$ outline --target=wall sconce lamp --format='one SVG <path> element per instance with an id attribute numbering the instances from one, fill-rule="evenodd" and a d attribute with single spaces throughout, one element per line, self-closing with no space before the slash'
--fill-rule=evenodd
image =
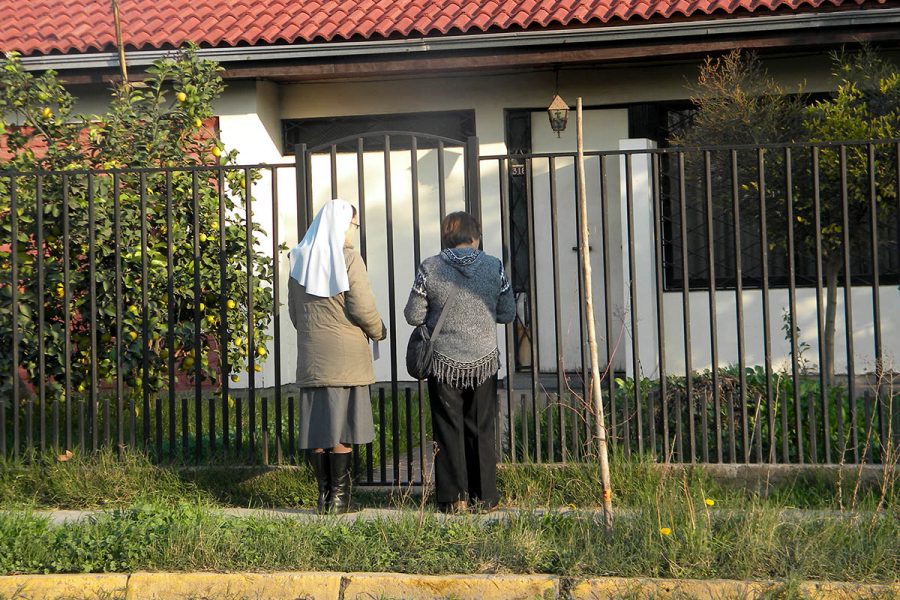
<path id="1" fill-rule="evenodd" d="M 565 101 L 557 94 L 553 99 L 547 110 L 552 130 L 560 137 L 560 133 L 566 129 L 569 108 Z"/>

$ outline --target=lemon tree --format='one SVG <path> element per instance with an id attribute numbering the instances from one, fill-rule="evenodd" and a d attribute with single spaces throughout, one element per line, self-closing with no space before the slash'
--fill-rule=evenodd
<path id="1" fill-rule="evenodd" d="M 193 382 L 198 363 L 203 381 L 217 382 L 221 372 L 212 356 L 228 359 L 226 377 L 246 370 L 251 351 L 257 363 L 265 361 L 266 329 L 271 319 L 272 259 L 262 254 L 255 243 L 265 233 L 255 222 L 247 231 L 253 200 L 246 192 L 259 174 L 235 167 L 238 153 L 224 149 L 214 130 L 212 104 L 224 89 L 217 64 L 197 58 L 195 48 L 190 47 L 150 66 L 143 83 L 115 86 L 106 114 L 84 116 L 73 113 L 75 100 L 51 70 L 37 76 L 25 70 L 16 54 L 8 54 L 0 63 L 0 130 L 6 147 L 0 161 L 0 255 L 0 391 L 5 398 L 15 375 L 26 384 L 38 384 L 39 341 L 43 341 L 46 385 L 61 398 L 67 368 L 75 391 L 90 392 L 92 365 L 96 365 L 99 386 L 109 386 L 120 376 L 131 393 L 160 390 L 173 375 L 180 383 Z M 19 373 L 12 373 L 13 324 L 18 340 Z M 39 289 L 38 263 L 42 261 L 44 286 Z M 72 342 L 66 353 L 66 329 Z M 18 305 L 11 303 L 14 287 Z"/>

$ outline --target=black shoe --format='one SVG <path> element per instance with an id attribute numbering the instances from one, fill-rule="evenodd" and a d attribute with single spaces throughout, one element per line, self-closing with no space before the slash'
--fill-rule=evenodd
<path id="1" fill-rule="evenodd" d="M 328 505 L 328 512 L 340 514 L 357 511 L 357 508 L 351 503 L 351 478 L 352 452 L 345 453 L 331 453 L 330 460 L 331 493 Z"/>
<path id="2" fill-rule="evenodd" d="M 326 512 L 331 495 L 330 455 L 328 451 L 318 453 L 311 452 L 309 458 L 316 480 L 318 489 L 317 510 L 319 514 Z"/>

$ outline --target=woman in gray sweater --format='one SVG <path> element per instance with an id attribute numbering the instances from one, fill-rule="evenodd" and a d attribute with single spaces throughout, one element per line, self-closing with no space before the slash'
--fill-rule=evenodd
<path id="1" fill-rule="evenodd" d="M 428 381 L 429 396 L 436 447 L 435 466 L 436 495 L 439 508 L 449 512 L 460 512 L 468 509 L 468 502 L 478 503 L 485 509 L 493 509 L 499 501 L 496 484 L 495 428 L 497 375 L 500 365 L 500 355 L 497 344 L 496 323 L 510 323 L 516 314 L 512 290 L 500 260 L 479 250 L 482 229 L 475 218 L 463 211 L 446 215 L 441 225 L 442 253 L 422 260 L 404 312 L 407 322 L 414 327 L 424 323 L 432 330 L 446 304 L 447 314 L 440 334 L 434 341 L 434 351 Z"/>

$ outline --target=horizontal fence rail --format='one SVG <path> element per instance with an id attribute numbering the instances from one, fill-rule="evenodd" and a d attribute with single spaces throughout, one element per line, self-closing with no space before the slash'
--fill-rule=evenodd
<path id="1" fill-rule="evenodd" d="M 583 297 L 575 153 L 476 156 L 476 142 L 390 132 L 299 151 L 293 164 L 52 172 L 0 172 L 0 458 L 27 458 L 37 452 L 139 449 L 160 462 L 298 463 L 299 391 L 292 382 L 297 337 L 286 315 L 286 249 L 296 242 L 321 200 L 340 195 L 360 207 L 360 250 L 367 261 L 391 337 L 379 366 L 383 382 L 371 388 L 376 439 L 354 450 L 358 478 L 368 484 L 420 484 L 429 477 L 432 454 L 427 388 L 402 373 L 404 288 L 421 259 L 436 251 L 435 224 L 451 210 L 470 209 L 485 222 L 485 248 L 501 255 L 518 300 L 516 322 L 498 331 L 504 366 L 498 405 L 497 445 L 506 462 L 590 461 L 594 453 Z M 895 461 L 900 434 L 900 393 L 895 362 L 900 350 L 900 147 L 895 140 L 858 143 L 668 149 L 643 147 L 585 154 L 590 247 L 603 388 L 612 445 L 625 456 L 646 455 L 661 461 L 822 464 Z"/>

